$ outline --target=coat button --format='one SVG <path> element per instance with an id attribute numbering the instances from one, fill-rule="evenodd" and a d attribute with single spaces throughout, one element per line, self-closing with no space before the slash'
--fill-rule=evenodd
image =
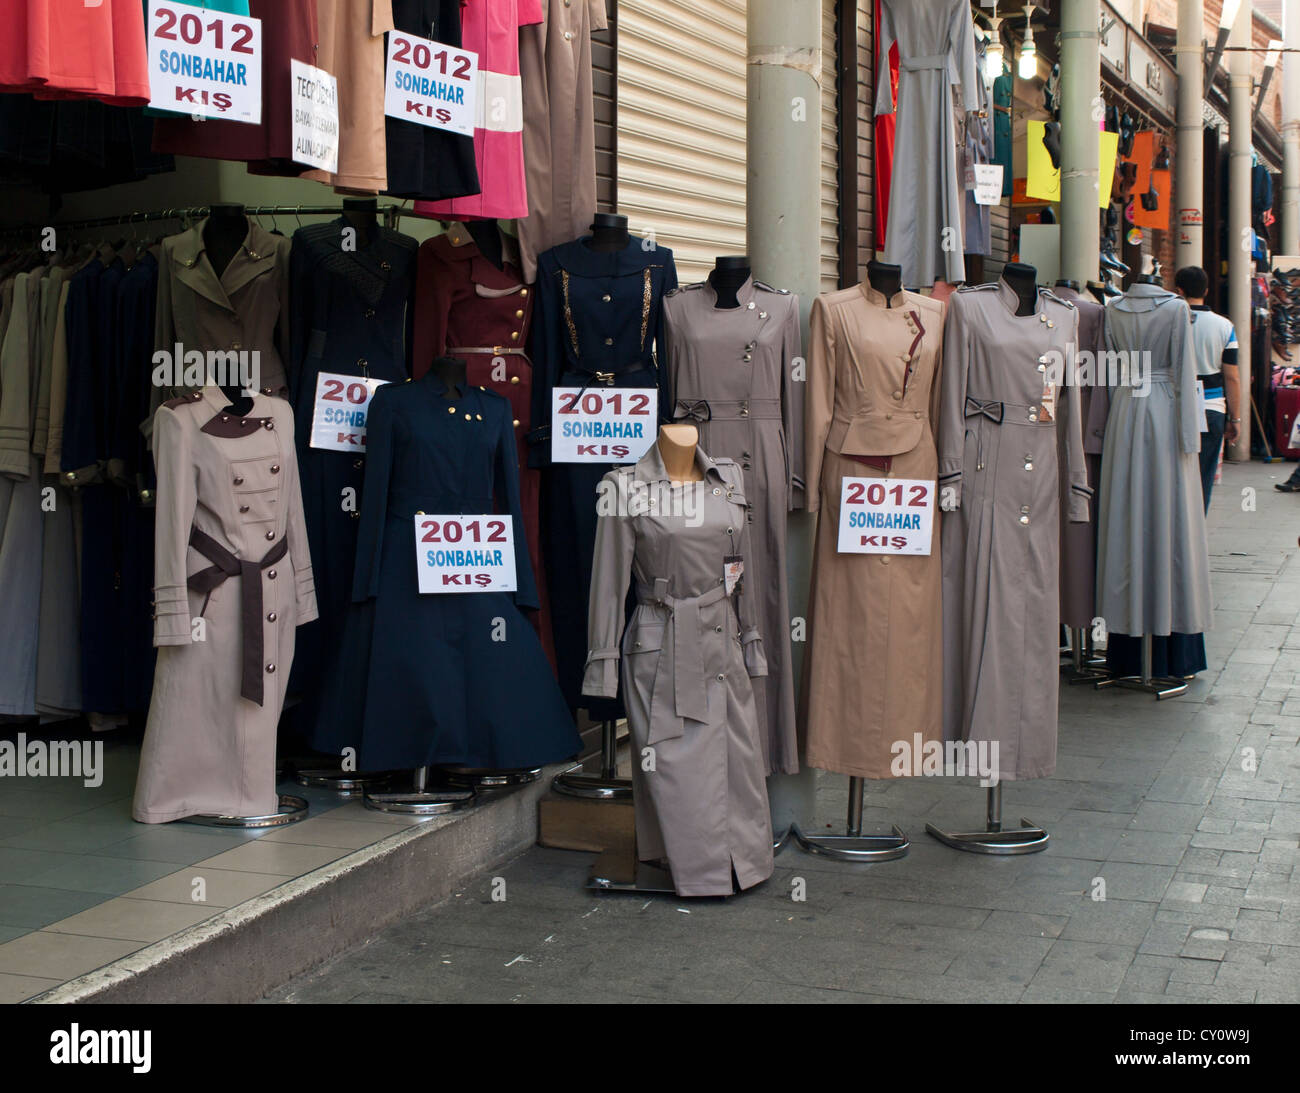
<path id="1" fill-rule="evenodd" d="M 1038 414 L 1036 410 L 1030 410 L 1029 415 L 1029 420 L 1032 422 L 1036 422 L 1038 419 Z"/>
<path id="2" fill-rule="evenodd" d="M 519 384 L 520 380 L 519 376 L 510 376 L 510 383 L 514 385 Z"/>
<path id="3" fill-rule="evenodd" d="M 466 413 L 465 416 L 465 420 L 470 421 L 468 420 L 472 420 L 471 415 L 470 413 Z"/>
<path id="4" fill-rule="evenodd" d="M 357 367 L 365 369 L 364 368 L 368 367 L 368 360 L 364 358 L 357 359 Z"/>
<path id="5" fill-rule="evenodd" d="M 272 674 L 275 672 L 276 668 L 275 664 L 271 663 L 266 666 L 266 671 L 268 674 Z"/>
<path id="6" fill-rule="evenodd" d="M 1023 525 L 1028 525 L 1030 521 L 1028 516 L 1021 516 L 1018 521 Z"/>
<path id="7" fill-rule="evenodd" d="M 237 486 L 244 484 L 244 478 L 240 476 L 236 476 L 233 480 L 233 484 Z"/>
<path id="8" fill-rule="evenodd" d="M 610 336 L 604 339 L 604 344 L 607 346 L 613 346 L 613 340 Z"/>
<path id="9" fill-rule="evenodd" d="M 352 510 L 350 514 L 351 518 L 356 519 L 360 519 L 360 512 L 356 510 Z"/>
<path id="10" fill-rule="evenodd" d="M 572 40 L 574 34 L 570 31 L 564 31 L 564 37 L 566 41 Z"/>
<path id="11" fill-rule="evenodd" d="M 272 464 L 269 469 L 271 474 L 278 474 L 281 468 L 279 464 Z"/>
<path id="12" fill-rule="evenodd" d="M 1040 363 L 1037 367 L 1037 371 L 1041 373 L 1045 373 L 1045 365 Z"/>
<path id="13" fill-rule="evenodd" d="M 448 407 L 448 412 L 452 414 L 456 413 L 455 412 L 455 408 L 453 407 Z"/>
<path id="14" fill-rule="evenodd" d="M 375 314 L 375 310 L 371 308 L 367 308 L 364 312 L 364 317 L 368 319 L 373 318 Z"/>
<path id="15" fill-rule="evenodd" d="M 607 303 L 611 302 L 612 298 L 610 294 L 606 293 L 601 296 L 602 301 Z"/>
<path id="16" fill-rule="evenodd" d="M 714 627 L 716 633 L 722 633 L 723 629 L 724 628 L 720 625 Z"/>
<path id="17" fill-rule="evenodd" d="M 724 674 L 720 673 L 716 677 L 717 681 L 724 682 L 725 678 Z"/>
<path id="18" fill-rule="evenodd" d="M 274 623 L 277 619 L 278 615 L 274 611 L 267 614 L 267 621 Z"/>
<path id="19" fill-rule="evenodd" d="M 1030 507 L 1026 505 L 1027 506 L 1022 506 L 1020 510 L 1022 514 L 1028 514 L 1030 511 Z"/>
<path id="20" fill-rule="evenodd" d="M 755 303 L 751 300 L 747 305 L 747 309 L 754 310 L 756 307 Z"/>
<path id="21" fill-rule="evenodd" d="M 890 555 L 880 555 L 882 564 L 887 565 L 890 563 Z"/>
<path id="22" fill-rule="evenodd" d="M 892 412 L 887 412 L 885 415 L 886 419 L 892 419 L 893 415 Z"/>
<path id="23" fill-rule="evenodd" d="M 275 536 L 274 531 L 268 531 L 264 537 L 269 541 L 274 540 Z"/>
<path id="24" fill-rule="evenodd" d="M 529 290 L 526 288 L 522 288 L 519 293 L 521 297 L 527 297 Z"/>
<path id="25" fill-rule="evenodd" d="M 265 428 L 269 430 L 274 430 L 274 420 L 267 418 L 263 423 Z"/>
<path id="26" fill-rule="evenodd" d="M 910 353 L 903 353 L 900 358 L 904 363 L 910 362 L 912 358 Z"/>
<path id="27" fill-rule="evenodd" d="M 1026 461 L 1023 468 L 1027 471 L 1033 471 L 1033 465 L 1032 461 Z"/>
<path id="28" fill-rule="evenodd" d="M 512 423 L 515 428 L 519 427 L 520 423 L 519 419 L 513 419 Z"/>
<path id="29" fill-rule="evenodd" d="M 734 534 L 734 528 L 732 527 L 728 527 L 727 530 L 727 534 Z"/>
<path id="30" fill-rule="evenodd" d="M 364 466 L 364 459 L 356 459 L 353 464 L 354 469 L 362 469 Z"/>
<path id="31" fill-rule="evenodd" d="M 768 317 L 768 313 L 764 311 L 760 311 L 759 315 L 760 319 L 765 319 Z"/>
<path id="32" fill-rule="evenodd" d="M 517 310 L 515 313 L 515 317 L 520 320 L 524 315 L 523 310 Z"/>
<path id="33" fill-rule="evenodd" d="M 716 487 L 712 491 L 713 496 L 719 496 L 721 493 L 721 489 Z"/>
<path id="34" fill-rule="evenodd" d="M 745 353 L 742 358 L 744 362 L 751 362 L 751 356 L 749 353 Z"/>
<path id="35" fill-rule="evenodd" d="M 272 580 L 276 579 L 277 575 L 277 571 L 273 568 L 267 571 L 267 577 Z"/>
<path id="36" fill-rule="evenodd" d="M 891 396 L 896 400 L 901 400 L 902 396 L 902 391 L 894 391 Z"/>
<path id="37" fill-rule="evenodd" d="M 241 505 L 239 508 L 239 512 L 242 514 L 248 512 L 250 507 L 247 505 Z"/>
<path id="38" fill-rule="evenodd" d="M 389 271 L 392 268 L 390 263 L 386 261 L 381 261 L 380 268 L 385 271 Z"/>

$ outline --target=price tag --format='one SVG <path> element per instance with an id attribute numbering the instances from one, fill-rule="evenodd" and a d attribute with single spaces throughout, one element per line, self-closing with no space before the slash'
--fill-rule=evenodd
<path id="1" fill-rule="evenodd" d="M 262 20 L 157 0 L 152 0 L 149 12 L 148 45 L 151 106 L 170 111 L 259 125 L 262 119 Z M 109 48 L 101 43 L 94 48 Z"/>
<path id="2" fill-rule="evenodd" d="M 384 113 L 394 118 L 472 136 L 475 128 L 479 83 L 477 53 L 456 48 L 401 32 L 389 32 Z"/>
<path id="3" fill-rule="evenodd" d="M 322 372 L 317 379 L 310 447 L 334 451 L 365 452 L 367 425 L 369 405 L 377 388 L 388 381 Z"/>
<path id="4" fill-rule="evenodd" d="M 838 544 L 839 553 L 926 555 L 931 553 L 934 513 L 935 483 L 927 480 L 846 477 L 842 481 Z"/>
<path id="5" fill-rule="evenodd" d="M 1197 411 L 1199 430 L 1203 433 L 1208 432 L 1207 405 L 1204 382 L 1199 379 L 1196 381 L 1197 403 Z"/>
<path id="6" fill-rule="evenodd" d="M 552 410 L 552 462 L 561 463 L 635 463 L 657 438 L 658 394 L 657 388 L 588 388 L 564 387 L 553 389 Z"/>
<path id="7" fill-rule="evenodd" d="M 321 69 L 291 58 L 293 160 L 336 174 L 338 165 L 339 116 L 336 77 Z"/>
<path id="8" fill-rule="evenodd" d="M 425 593 L 509 592 L 517 589 L 512 520 L 508 516 L 488 515 L 419 515 L 414 517 L 419 592 Z"/>
<path id="9" fill-rule="evenodd" d="M 980 205 L 995 205 L 1000 204 L 1002 197 L 1004 166 L 1000 164 L 973 164 L 973 185 L 967 188 L 974 189 L 974 201 Z"/>

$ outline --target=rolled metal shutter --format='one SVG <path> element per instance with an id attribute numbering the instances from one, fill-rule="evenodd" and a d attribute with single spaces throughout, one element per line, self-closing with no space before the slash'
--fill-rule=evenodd
<path id="1" fill-rule="evenodd" d="M 822 292 L 835 291 L 839 286 L 839 182 L 836 60 L 837 0 L 823 0 L 822 24 L 821 109 L 820 271 Z M 850 195 L 856 191 L 856 179 L 845 180 Z M 840 0 L 851 4 L 857 0 Z"/>

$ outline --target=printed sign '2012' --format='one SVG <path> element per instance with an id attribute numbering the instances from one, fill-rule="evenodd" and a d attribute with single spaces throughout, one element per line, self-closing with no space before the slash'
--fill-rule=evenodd
<path id="1" fill-rule="evenodd" d="M 874 478 L 844 478 L 842 483 L 837 550 L 841 553 L 928 555 L 931 551 L 934 517 L 935 482 L 925 480 Z"/>

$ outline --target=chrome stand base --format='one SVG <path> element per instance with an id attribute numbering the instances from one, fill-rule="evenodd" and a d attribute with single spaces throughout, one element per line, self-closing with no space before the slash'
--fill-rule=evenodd
<path id="1" fill-rule="evenodd" d="M 841 861 L 856 862 L 887 861 L 906 857 L 910 847 L 908 836 L 896 825 L 892 825 L 892 833 L 888 835 L 870 835 L 852 834 L 809 837 L 796 825 L 791 829 L 802 850 Z"/>
<path id="2" fill-rule="evenodd" d="M 369 790 L 382 789 L 391 780 L 388 774 L 366 774 L 323 768 L 321 769 L 305 769 L 298 771 L 294 778 L 298 784 L 307 787 L 329 789 L 344 798 L 357 797 Z"/>
<path id="3" fill-rule="evenodd" d="M 779 834 L 774 832 L 773 839 L 773 851 L 774 855 L 781 851 L 794 835 L 794 824 Z"/>
<path id="4" fill-rule="evenodd" d="M 481 789 L 509 787 L 523 785 L 537 781 L 541 775 L 541 768 L 525 769 L 499 769 L 495 770 L 461 767 L 444 767 L 439 770 L 447 782 L 454 786 Z"/>
<path id="5" fill-rule="evenodd" d="M 552 781 L 552 789 L 557 793 L 565 796 L 583 799 L 608 800 L 629 800 L 632 795 L 631 780 L 618 778 L 608 778 L 598 775 L 588 775 L 578 767 L 558 774 Z"/>
<path id="6" fill-rule="evenodd" d="M 1013 855 L 1039 852 L 1046 848 L 1050 837 L 1046 831 L 1022 817 L 1019 829 L 956 833 L 945 832 L 930 823 L 925 824 L 927 833 L 954 849 L 975 853 L 994 855 Z"/>
<path id="7" fill-rule="evenodd" d="M 417 816 L 433 816 L 446 814 L 462 810 L 474 804 L 477 796 L 473 788 L 454 789 L 403 793 L 367 793 L 362 800 L 367 809 L 388 813 Z"/>
<path id="8" fill-rule="evenodd" d="M 649 863 L 641 862 L 636 863 L 636 878 L 634 882 L 617 881 L 605 874 L 598 861 L 591 868 L 585 887 L 590 890 L 633 892 L 657 894 L 676 894 L 669 871 Z"/>
<path id="9" fill-rule="evenodd" d="M 1152 695 L 1158 700 L 1183 694 L 1187 691 L 1188 685 L 1185 680 L 1169 678 L 1118 677 L 1108 676 L 1095 683 L 1096 689 L 1101 690 L 1112 686 Z"/>
<path id="10" fill-rule="evenodd" d="M 184 818 L 181 822 L 203 826 L 246 829 L 266 829 L 286 826 L 301 821 L 308 816 L 308 803 L 304 798 L 287 794 L 280 794 L 278 812 L 271 814 L 252 816 L 233 816 L 200 814 Z"/>

